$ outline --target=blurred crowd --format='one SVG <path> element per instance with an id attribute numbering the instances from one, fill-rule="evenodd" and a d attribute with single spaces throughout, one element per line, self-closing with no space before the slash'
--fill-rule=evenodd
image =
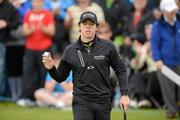
<path id="1" fill-rule="evenodd" d="M 179 15 L 180 0 L 0 0 L 0 101 L 12 101 L 21 106 L 48 106 L 55 107 L 60 109 L 71 106 L 73 86 L 72 85 L 72 72 L 65 82 L 60 84 L 56 83 L 47 73 L 41 61 L 42 54 L 46 51 L 52 52 L 53 56 L 56 60 L 58 65 L 62 54 L 66 46 L 78 39 L 79 34 L 78 21 L 81 14 L 85 11 L 91 11 L 97 14 L 99 24 L 97 32 L 97 36 L 113 42 L 117 48 L 120 55 L 128 66 L 130 94 L 131 101 L 130 108 L 167 108 L 172 111 L 167 113 L 168 117 L 173 117 L 174 114 L 169 114 L 177 111 L 168 108 L 168 104 L 172 103 L 169 101 L 164 101 L 169 97 L 163 89 L 170 89 L 167 87 L 162 87 L 163 85 L 159 80 L 164 78 L 158 76 L 159 66 L 158 68 L 157 61 L 164 56 L 158 57 L 154 53 L 158 54 L 157 47 L 161 47 L 158 41 L 162 36 L 176 38 L 176 35 L 168 36 L 168 31 L 161 31 L 160 28 L 153 28 L 157 21 L 159 21 L 164 18 L 166 22 L 166 14 L 175 14 Z M 110 77 L 112 82 L 112 107 L 119 107 L 118 103 L 120 95 L 119 88 L 115 77 L 113 71 Z M 178 66 L 177 74 L 180 72 L 180 60 L 178 57 L 176 64 L 172 64 L 168 62 L 163 63 L 169 67 Z M 180 38 L 177 43 L 166 49 L 177 49 L 173 54 L 177 52 L 177 56 L 180 56 L 180 51 L 177 45 L 180 43 Z M 176 106 L 180 107 L 180 96 L 176 96 Z M 180 95 L 178 86 L 174 85 L 177 93 Z M 161 29 L 168 29 L 165 24 Z M 179 24 L 180 22 L 179 16 L 176 18 Z M 163 11 L 167 11 L 169 13 L 163 13 Z M 180 27 L 178 25 L 177 32 Z M 169 54 L 173 53 L 165 52 Z"/>

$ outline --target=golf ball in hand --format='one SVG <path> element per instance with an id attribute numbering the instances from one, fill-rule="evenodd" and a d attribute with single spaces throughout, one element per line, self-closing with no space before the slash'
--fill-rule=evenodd
<path id="1" fill-rule="evenodd" d="M 48 56 L 50 54 L 48 52 L 44 52 L 43 56 Z"/>

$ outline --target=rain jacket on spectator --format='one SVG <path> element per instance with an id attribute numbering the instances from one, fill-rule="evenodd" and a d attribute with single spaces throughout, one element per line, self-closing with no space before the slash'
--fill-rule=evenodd
<path id="1" fill-rule="evenodd" d="M 168 23 L 165 20 L 163 16 L 161 19 L 161 20 L 154 22 L 153 27 L 151 41 L 151 48 L 154 54 L 153 53 L 153 57 L 155 61 L 162 60 L 164 63 L 165 64 L 170 67 L 173 67 L 179 64 L 180 64 L 180 46 L 179 48 L 180 42 L 180 16 L 175 17 L 177 18 L 174 26 L 172 26 Z M 159 46 L 161 46 L 160 48 L 159 50 Z"/>

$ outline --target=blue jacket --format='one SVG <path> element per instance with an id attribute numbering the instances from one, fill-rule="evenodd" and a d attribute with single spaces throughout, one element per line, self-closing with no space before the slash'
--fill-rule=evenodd
<path id="1" fill-rule="evenodd" d="M 165 21 L 163 17 L 158 21 L 154 22 L 151 37 L 151 46 L 153 57 L 155 61 L 162 60 L 164 64 L 170 67 L 174 67 L 178 65 L 180 65 L 180 19 L 178 15 L 174 26 L 172 26 L 168 23 Z"/>

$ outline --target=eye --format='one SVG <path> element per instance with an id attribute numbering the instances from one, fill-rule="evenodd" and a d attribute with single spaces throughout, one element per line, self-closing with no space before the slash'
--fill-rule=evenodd
<path id="1" fill-rule="evenodd" d="M 92 25 L 96 24 L 92 21 L 85 21 L 81 24 L 86 25 L 94 26 Z"/>
<path id="2" fill-rule="evenodd" d="M 81 24 L 86 25 L 89 23 L 86 21 Z"/>
<path id="3" fill-rule="evenodd" d="M 90 22 L 89 25 L 94 25 L 95 23 L 94 22 Z"/>

